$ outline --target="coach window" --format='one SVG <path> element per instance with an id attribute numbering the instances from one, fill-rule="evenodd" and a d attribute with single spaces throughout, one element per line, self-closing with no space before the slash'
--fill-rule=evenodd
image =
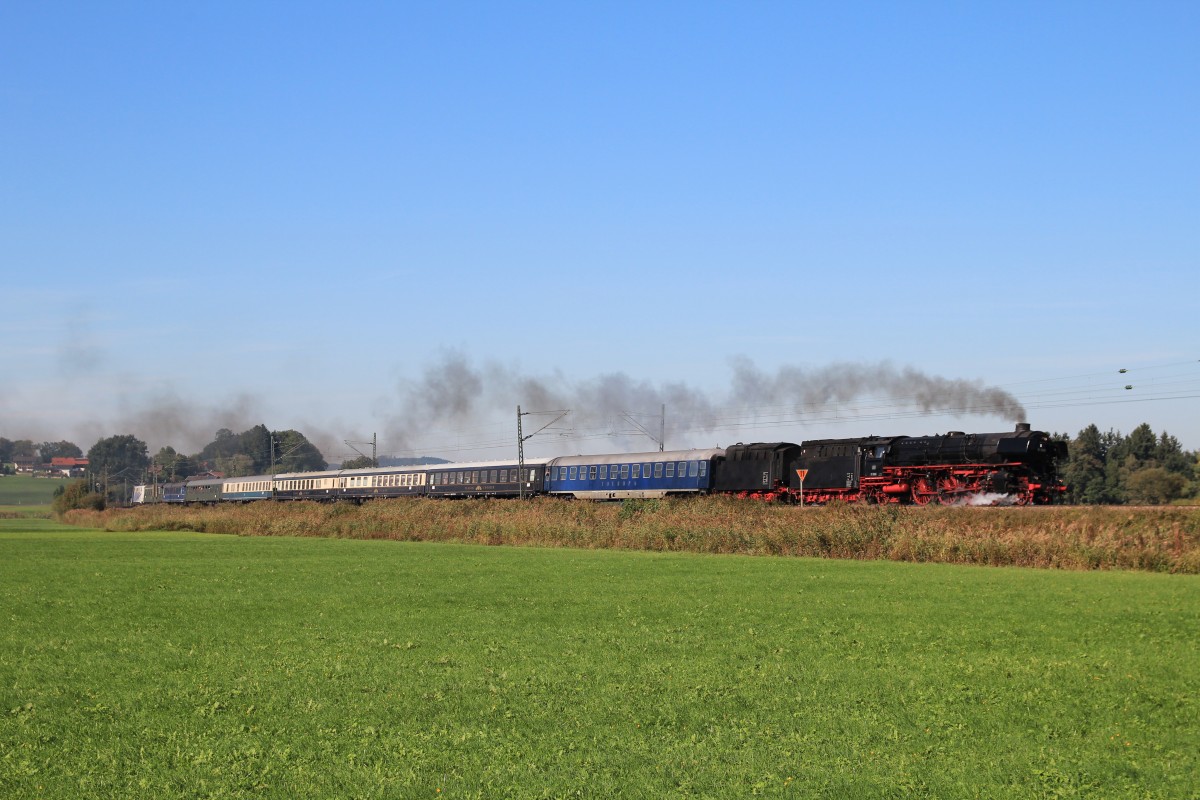
<path id="1" fill-rule="evenodd" d="M 657 462 L 653 464 L 654 468 L 653 473 L 655 478 L 661 478 L 663 475 L 663 462 Z"/>
<path id="2" fill-rule="evenodd" d="M 632 478 L 636 479 L 640 478 L 640 470 L 641 464 L 632 464 Z"/>
<path id="3" fill-rule="evenodd" d="M 700 477 L 706 476 L 707 472 L 707 461 L 700 461 L 699 464 L 699 473 Z"/>
<path id="4" fill-rule="evenodd" d="M 682 478 L 686 476 L 686 462 L 679 462 L 678 467 L 678 476 Z"/>
<path id="5" fill-rule="evenodd" d="M 674 477 L 675 471 L 675 462 L 668 462 L 666 465 L 666 477 L 670 478 Z"/>
<path id="6" fill-rule="evenodd" d="M 689 474 L 689 477 L 697 477 L 699 468 L 699 462 L 690 462 L 688 470 Z"/>
<path id="7" fill-rule="evenodd" d="M 599 470 L 599 479 L 604 480 L 608 478 L 608 465 L 600 465 Z"/>
<path id="8" fill-rule="evenodd" d="M 573 466 L 569 468 L 569 479 L 574 481 L 577 477 L 577 468 Z"/>
<path id="9" fill-rule="evenodd" d="M 594 465 L 588 467 L 589 480 L 596 480 L 598 467 Z"/>

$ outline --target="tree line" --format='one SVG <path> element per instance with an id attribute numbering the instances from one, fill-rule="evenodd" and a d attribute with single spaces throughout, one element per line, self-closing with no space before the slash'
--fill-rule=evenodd
<path id="1" fill-rule="evenodd" d="M 97 492 L 109 501 L 119 500 L 127 487 L 141 483 L 174 482 L 210 471 L 229 477 L 324 470 L 328 465 L 321 452 L 296 430 L 272 431 L 260 424 L 238 434 L 228 429 L 217 430 L 214 440 L 195 454 L 184 454 L 167 445 L 151 457 L 146 443 L 129 434 L 100 439 L 87 451 L 89 479 L 88 492 Z M 1068 489 L 1064 500 L 1074 504 L 1163 504 L 1179 500 L 1200 499 L 1200 453 L 1184 450 L 1177 438 L 1164 431 L 1158 434 L 1145 422 L 1126 435 L 1113 430 L 1102 432 L 1092 423 L 1073 438 L 1066 434 L 1055 434 L 1055 438 L 1069 443 L 1069 458 L 1059 469 Z M 0 464 L 6 465 L 18 456 L 37 457 L 46 465 L 55 457 L 83 457 L 82 449 L 70 441 L 34 443 L 0 437 Z M 362 457 L 342 464 L 346 469 L 374 466 L 370 458 Z"/>
<path id="2" fill-rule="evenodd" d="M 1149 424 L 1143 423 L 1126 436 L 1112 430 L 1102 433 L 1096 425 L 1089 425 L 1069 442 L 1069 458 L 1062 470 L 1062 477 L 1067 486 L 1067 501 L 1076 504 L 1118 504 L 1156 505 L 1184 499 L 1200 499 L 1200 466 L 1197 452 L 1184 451 L 1178 439 L 1166 432 L 1156 435 Z"/>
<path id="3" fill-rule="evenodd" d="M 12 459 L 19 457 L 32 457 L 47 467 L 54 457 L 86 457 L 88 461 L 86 493 L 96 493 L 110 501 L 122 499 L 127 488 L 137 484 L 174 482 L 211 471 L 227 477 L 322 470 L 327 466 L 324 456 L 303 434 L 294 430 L 271 431 L 264 425 L 257 425 L 239 434 L 227 429 L 218 430 L 213 441 L 194 454 L 181 453 L 167 445 L 152 456 L 145 442 L 130 434 L 117 435 L 100 439 L 84 454 L 80 447 L 68 441 L 36 443 L 30 440 L 10 440 L 0 436 L 0 463 L 11 469 Z"/>

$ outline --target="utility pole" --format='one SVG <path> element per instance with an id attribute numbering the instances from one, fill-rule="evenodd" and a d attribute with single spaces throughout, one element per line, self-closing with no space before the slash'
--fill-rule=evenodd
<path id="1" fill-rule="evenodd" d="M 659 451 L 664 453 L 665 441 L 665 402 L 661 407 L 660 429 L 659 446 Z"/>
<path id="2" fill-rule="evenodd" d="M 518 450 L 518 473 L 519 495 L 520 499 L 524 499 L 524 443 L 525 439 L 522 434 L 522 412 L 519 403 L 517 409 L 517 428 Z"/>
<path id="3" fill-rule="evenodd" d="M 346 445 L 350 447 L 361 456 L 366 457 L 365 454 L 358 450 L 355 446 L 356 444 L 363 445 L 370 444 L 372 449 L 372 453 L 371 457 L 372 467 L 379 467 L 377 455 L 377 433 L 373 433 L 371 442 L 354 442 L 347 440 L 343 440 Z"/>
<path id="4" fill-rule="evenodd" d="M 520 404 L 517 408 L 518 469 L 519 491 L 520 498 L 524 500 L 525 492 L 524 442 L 543 431 L 568 414 L 570 410 L 544 412 L 522 412 Z M 558 414 L 554 419 L 529 435 L 523 435 L 522 420 L 523 416 L 536 413 L 545 414 Z"/>
<path id="5" fill-rule="evenodd" d="M 638 422 L 633 412 L 622 412 L 622 417 L 628 422 L 638 429 L 639 432 L 657 442 L 659 446 L 659 452 L 664 452 L 665 440 L 665 403 L 661 405 L 661 411 L 659 431 L 659 435 L 655 437 L 646 426 Z M 650 416 L 643 414 L 642 416 Z"/>

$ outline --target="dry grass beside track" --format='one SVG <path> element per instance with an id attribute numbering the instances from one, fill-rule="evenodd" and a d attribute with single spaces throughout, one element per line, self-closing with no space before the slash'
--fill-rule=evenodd
<path id="1" fill-rule="evenodd" d="M 114 531 L 182 530 L 255 536 L 304 536 L 458 542 L 497 545 L 594 548 L 867 559 L 1067 569 L 1127 569 L 1200 574 L 1200 509 L 1172 507 L 1127 509 L 1104 507 L 1001 508 L 921 508 L 844 505 L 798 508 L 711 497 L 600 504 L 544 498 L 528 501 L 402 499 L 361 504 L 273 503 L 210 507 L 152 507 L 67 512 L 66 523 Z"/>

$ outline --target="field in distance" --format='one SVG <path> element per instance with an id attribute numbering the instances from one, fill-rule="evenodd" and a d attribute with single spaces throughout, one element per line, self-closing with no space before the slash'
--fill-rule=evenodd
<path id="1" fill-rule="evenodd" d="M 56 489 L 69 483 L 72 479 L 35 477 L 25 474 L 0 476 L 0 511 L 6 510 L 4 507 L 17 505 L 21 506 L 50 505 Z"/>
<path id="2" fill-rule="evenodd" d="M 1074 572 L 806 559 L 183 533 L 85 531 L 38 520 L 0 520 L 0 795 L 9 798 L 236 796 L 273 797 L 614 797 L 725 796 L 868 797 L 1193 797 L 1199 773 L 1200 580 L 1193 576 L 1127 572 Z"/>

